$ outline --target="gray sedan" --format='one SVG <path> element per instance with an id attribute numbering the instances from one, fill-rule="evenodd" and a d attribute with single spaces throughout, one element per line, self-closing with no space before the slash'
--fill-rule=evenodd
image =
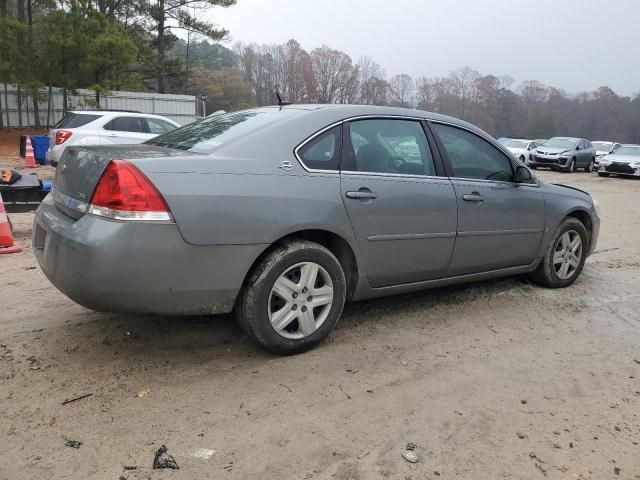
<path id="1" fill-rule="evenodd" d="M 552 288 L 572 285 L 596 244 L 600 225 L 596 201 L 588 193 L 562 185 L 543 183 L 487 134 L 466 122 L 436 114 L 395 108 L 337 105 L 293 105 L 259 108 L 207 118 L 136 146 L 67 147 L 57 168 L 53 192 L 43 202 L 36 215 L 33 239 L 34 252 L 44 273 L 59 290 L 77 302 L 95 310 L 169 314 L 210 314 L 234 311 L 249 336 L 269 350 L 283 354 L 303 351 L 319 343 L 336 326 L 345 302 L 508 275 L 527 274 L 537 283 Z"/>

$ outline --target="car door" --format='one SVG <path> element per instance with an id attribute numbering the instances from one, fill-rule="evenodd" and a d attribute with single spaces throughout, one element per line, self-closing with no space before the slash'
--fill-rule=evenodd
<path id="1" fill-rule="evenodd" d="M 453 255 L 448 271 L 449 275 L 467 274 L 529 264 L 536 258 L 545 225 L 545 209 L 543 197 L 536 183 L 521 184 L 513 182 L 514 166 L 511 160 L 496 147 L 476 133 L 460 127 L 439 123 L 430 123 L 447 169 L 455 189 L 458 202 L 458 219 L 457 236 Z"/>
<path id="2" fill-rule="evenodd" d="M 341 190 L 343 201 L 353 227 L 360 251 L 364 259 L 367 276 L 372 288 L 421 281 L 445 276 L 453 250 L 457 220 L 457 203 L 452 183 L 444 174 L 443 166 L 434 157 L 422 122 L 418 120 L 393 118 L 367 118 L 345 123 L 341 167 Z"/>
<path id="3" fill-rule="evenodd" d="M 103 126 L 101 134 L 101 139 L 103 144 L 133 144 L 140 143 L 152 137 L 148 132 L 148 126 L 145 118 L 140 116 L 126 116 L 122 115 L 114 118 Z"/>

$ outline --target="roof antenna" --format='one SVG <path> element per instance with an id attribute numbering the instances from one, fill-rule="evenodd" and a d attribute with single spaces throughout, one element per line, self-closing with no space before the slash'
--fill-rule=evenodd
<path id="1" fill-rule="evenodd" d="M 278 101 L 278 104 L 280 107 L 288 105 L 291 105 L 291 102 L 285 101 L 283 101 L 281 96 L 279 92 L 277 91 L 275 91 L 276 96 Z"/>

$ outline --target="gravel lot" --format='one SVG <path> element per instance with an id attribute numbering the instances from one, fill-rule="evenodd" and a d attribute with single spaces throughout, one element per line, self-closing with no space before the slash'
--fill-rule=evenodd
<path id="1" fill-rule="evenodd" d="M 348 305 L 338 328 L 324 344 L 307 354 L 285 358 L 273 357 L 251 344 L 229 316 L 210 318 L 160 318 L 94 313 L 75 304 L 49 285 L 30 252 L 0 257 L 0 479 L 329 479 L 610 479 L 640 479 L 640 185 L 640 181 L 575 174 L 540 172 L 541 178 L 569 183 L 593 193 L 601 202 L 602 228 L 598 248 L 575 285 L 565 290 L 545 290 L 516 277 Z M 12 215 L 18 242 L 27 247 L 31 233 L 32 214 Z M 165 444 L 180 470 L 152 470 L 154 452 Z M 402 456 L 408 442 L 416 443 L 417 464 L 408 463 Z M 82 442 L 78 450 L 65 445 L 66 439 Z M 92 396 L 63 405 L 63 401 L 88 394 Z"/>

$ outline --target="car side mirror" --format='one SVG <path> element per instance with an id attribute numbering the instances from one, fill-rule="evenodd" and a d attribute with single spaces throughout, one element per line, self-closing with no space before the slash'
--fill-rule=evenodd
<path id="1" fill-rule="evenodd" d="M 580 146 L 576 146 L 576 151 L 582 150 L 581 149 L 581 147 Z"/>
<path id="2" fill-rule="evenodd" d="M 529 169 L 525 166 L 519 165 L 516 169 L 514 177 L 514 182 L 519 183 L 526 183 L 532 181 L 532 175 Z"/>

